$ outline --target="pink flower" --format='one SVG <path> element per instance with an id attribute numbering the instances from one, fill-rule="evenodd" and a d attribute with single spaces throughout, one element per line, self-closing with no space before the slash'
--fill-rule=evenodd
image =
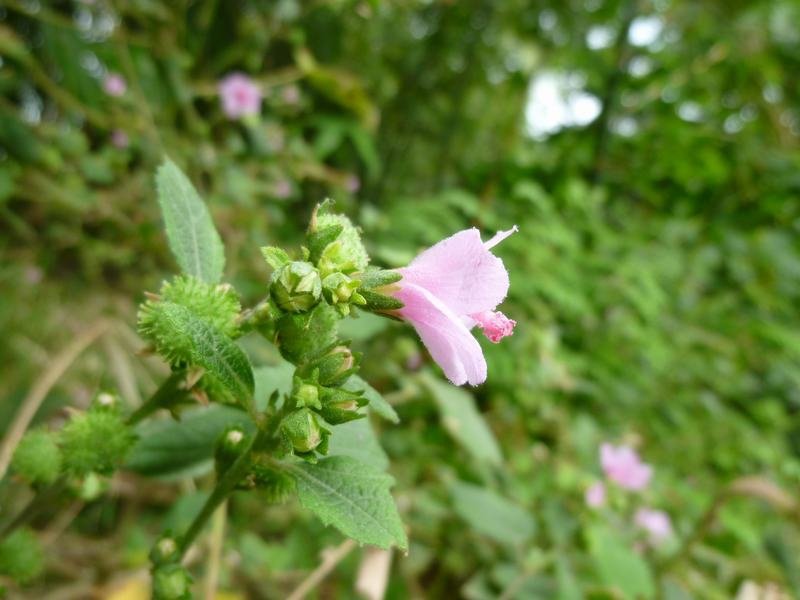
<path id="1" fill-rule="evenodd" d="M 397 313 L 412 324 L 433 358 L 442 368 L 448 379 L 455 385 L 478 385 L 486 380 L 487 367 L 480 345 L 470 332 L 471 328 L 477 325 L 494 343 L 513 332 L 514 322 L 493 311 L 504 299 L 509 287 L 509 277 L 502 260 L 490 253 L 491 248 L 518 230 L 516 226 L 510 230 L 499 232 L 490 241 L 482 242 L 479 231 L 474 228 L 459 232 L 433 246 L 419 255 L 406 267 L 399 270 L 403 277 L 394 296 L 405 304 Z"/>
<path id="2" fill-rule="evenodd" d="M 274 184 L 273 193 L 274 197 L 280 199 L 285 199 L 291 196 L 292 192 L 292 187 L 291 182 L 285 179 L 281 179 Z"/>
<path id="3" fill-rule="evenodd" d="M 600 482 L 596 482 L 587 489 L 585 493 L 585 501 L 587 505 L 592 508 L 598 508 L 604 505 L 606 500 L 606 489 L 604 483 Z"/>
<path id="4" fill-rule="evenodd" d="M 299 88 L 295 85 L 290 85 L 282 89 L 281 98 L 286 105 L 294 106 L 298 104 L 301 100 L 301 96 Z"/>
<path id="5" fill-rule="evenodd" d="M 129 147 L 129 138 L 125 131 L 117 129 L 112 132 L 111 139 L 112 144 L 117 148 L 122 149 Z"/>
<path id="6" fill-rule="evenodd" d="M 118 97 L 124 95 L 127 90 L 127 85 L 125 79 L 120 74 L 111 72 L 107 75 L 103 81 L 103 88 L 106 93 L 111 96 Z"/>
<path id="7" fill-rule="evenodd" d="M 639 527 L 648 533 L 651 543 L 659 543 L 663 541 L 672 534 L 672 527 L 671 520 L 668 514 L 660 510 L 645 508 L 639 508 L 635 514 L 634 519 L 634 523 Z"/>
<path id="8" fill-rule="evenodd" d="M 652 476 L 652 466 L 642 462 L 636 451 L 626 446 L 616 447 L 605 442 L 600 449 L 601 465 L 607 477 L 625 489 L 636 491 L 645 488 L 648 484 Z"/>
<path id="9" fill-rule="evenodd" d="M 350 193 L 355 193 L 361 188 L 361 183 L 359 177 L 353 174 L 349 174 L 345 180 L 345 189 Z"/>
<path id="10" fill-rule="evenodd" d="M 218 89 L 221 99 L 223 111 L 228 118 L 235 119 L 258 114 L 261 108 L 262 94 L 260 88 L 251 78 L 241 73 L 232 73 L 224 78 L 219 82 Z"/>

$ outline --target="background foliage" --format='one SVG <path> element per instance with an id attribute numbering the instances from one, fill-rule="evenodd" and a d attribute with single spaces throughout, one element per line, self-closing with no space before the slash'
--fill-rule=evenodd
<path id="1" fill-rule="evenodd" d="M 612 597 L 727 598 L 749 582 L 772 583 L 789 595 L 800 595 L 797 492 L 800 481 L 800 249 L 798 245 L 800 4 L 789 0 L 429 1 L 202 2 L 5 0 L 0 6 L 0 274 L 4 298 L 0 305 L 0 429 L 4 429 L 28 389 L 46 373 L 61 348 L 103 316 L 111 329 L 75 362 L 47 398 L 36 422 L 63 422 L 65 406 L 85 407 L 97 389 L 114 388 L 133 406 L 153 390 L 165 367 L 132 353 L 142 347 L 132 332 L 136 303 L 174 269 L 160 222 L 152 174 L 166 153 L 180 163 L 204 194 L 227 249 L 226 275 L 252 305 L 265 295 L 267 275 L 258 246 L 297 245 L 313 205 L 329 195 L 362 226 L 375 263 L 400 267 L 421 248 L 473 224 L 488 232 L 518 224 L 521 231 L 498 248 L 513 280 L 504 311 L 519 322 L 515 335 L 496 347 L 485 343 L 490 376 L 479 389 L 457 389 L 443 382 L 409 327 L 362 316 L 347 333 L 365 354 L 363 377 L 393 405 L 401 423 L 376 422 L 381 447 L 366 451 L 383 468 L 388 454 L 410 543 L 408 556 L 394 555 L 387 597 L 550 598 Z M 196 511 L 210 475 L 208 446 L 225 421 L 188 415 L 183 441 L 168 420 L 148 426 L 126 472 L 114 479 L 108 493 L 75 509 L 45 553 L 45 571 L 20 593 L 38 597 L 61 589 L 106 590 L 133 577 L 164 522 L 184 523 Z M 265 507 L 256 495 L 231 503 L 220 586 L 236 597 L 284 598 L 342 537 L 292 504 Z M 583 490 L 600 476 L 597 447 L 605 440 L 632 443 L 657 472 L 643 501 L 671 514 L 676 536 L 662 548 L 642 548 L 627 515 L 638 501 L 622 496 L 600 512 L 584 506 Z M 258 120 L 229 122 L 220 109 L 215 83 L 232 70 L 251 74 L 266 93 Z M 257 363 L 257 401 L 288 380 L 285 368 L 265 345 L 246 346 Z M 355 597 L 352 583 L 364 552 L 357 548 L 319 588 L 326 597 Z M 544 130 L 555 109 L 534 102 L 536 84 L 554 80 L 572 115 Z M 122 73 L 129 90 L 117 99 L 102 91 L 107 72 Z M 573 103 L 588 100 L 595 117 L 587 124 Z M 6 503 L 20 501 L 6 478 L 0 490 Z"/>

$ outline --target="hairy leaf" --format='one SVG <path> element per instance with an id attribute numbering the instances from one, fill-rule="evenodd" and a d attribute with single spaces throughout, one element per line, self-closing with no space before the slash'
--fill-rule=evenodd
<path id="1" fill-rule="evenodd" d="M 252 402 L 254 391 L 254 379 L 251 364 L 246 354 L 232 339 L 226 336 L 207 322 L 194 315 L 189 309 L 173 303 L 163 302 L 160 309 L 164 318 L 171 322 L 176 342 L 188 350 L 188 354 L 192 365 L 202 366 L 226 395 L 244 406 L 248 406 Z"/>
<path id="2" fill-rule="evenodd" d="M 348 536 L 361 543 L 386 548 L 397 546 L 405 550 L 409 544 L 394 502 L 389 490 L 395 481 L 392 477 L 371 466 L 347 456 L 333 456 L 320 460 L 317 464 L 301 463 L 283 463 L 282 467 L 294 477 L 301 504 L 316 514 L 326 525 L 332 525 Z"/>
<path id="3" fill-rule="evenodd" d="M 215 284 L 221 280 L 225 261 L 223 244 L 219 235 L 215 228 L 208 210 L 190 181 L 177 165 L 167 158 L 157 171 L 156 182 L 158 197 L 164 219 L 169 245 L 182 271 L 208 283 Z"/>

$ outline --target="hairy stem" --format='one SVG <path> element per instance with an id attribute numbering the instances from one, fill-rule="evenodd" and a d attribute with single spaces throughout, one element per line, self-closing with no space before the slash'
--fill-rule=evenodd
<path id="1" fill-rule="evenodd" d="M 129 426 L 135 425 L 159 409 L 174 401 L 177 395 L 185 395 L 189 392 L 182 388 L 186 372 L 182 370 L 171 374 L 153 394 L 150 398 L 146 401 L 135 411 L 129 416 L 126 422 Z"/>
<path id="2" fill-rule="evenodd" d="M 182 557 L 202 530 L 208 520 L 220 505 L 235 489 L 237 485 L 246 475 L 251 465 L 251 455 L 254 449 L 258 447 L 271 435 L 271 431 L 259 431 L 249 445 L 223 475 L 220 479 L 199 513 L 195 518 L 184 535 L 178 540 L 179 548 L 178 556 Z"/>

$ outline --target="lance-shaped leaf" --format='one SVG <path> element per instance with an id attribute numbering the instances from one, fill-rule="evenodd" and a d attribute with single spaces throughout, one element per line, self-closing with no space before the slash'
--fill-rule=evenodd
<path id="1" fill-rule="evenodd" d="M 221 280 L 225 261 L 223 244 L 206 207 L 191 182 L 175 163 L 167 158 L 157 171 L 156 178 L 157 193 L 163 216 L 170 247 L 183 273 L 192 275 L 210 284 L 216 284 Z"/>
<path id="2" fill-rule="evenodd" d="M 211 324 L 199 318 L 186 307 L 171 302 L 162 302 L 159 309 L 162 313 L 162 318 L 170 322 L 176 338 L 172 343 L 185 349 L 193 366 L 202 366 L 206 371 L 206 376 L 211 376 L 214 380 L 230 398 L 244 406 L 249 406 L 252 401 L 254 392 L 254 378 L 250 362 L 246 354 L 233 340 L 222 333 Z"/>
<path id="3" fill-rule="evenodd" d="M 349 537 L 361 543 L 386 548 L 397 546 L 404 550 L 408 548 L 408 541 L 394 501 L 389 491 L 394 482 L 392 477 L 374 467 L 347 456 L 333 456 L 320 460 L 317 464 L 301 463 L 282 463 L 281 467 L 293 476 L 296 482 L 298 494 L 302 505 L 312 511 L 327 525 L 332 525 Z"/>

